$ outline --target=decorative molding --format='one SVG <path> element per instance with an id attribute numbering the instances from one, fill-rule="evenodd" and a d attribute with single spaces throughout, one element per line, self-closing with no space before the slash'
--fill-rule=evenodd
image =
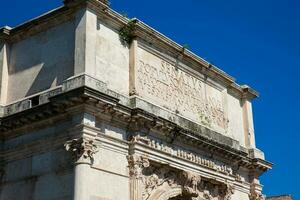
<path id="1" fill-rule="evenodd" d="M 163 152 L 173 157 L 178 157 L 183 159 L 205 167 L 227 175 L 234 175 L 232 167 L 227 165 L 218 163 L 215 161 L 195 153 L 190 152 L 185 150 L 173 147 L 165 143 L 159 142 L 155 140 L 151 140 L 146 137 L 145 137 L 138 135 L 132 138 L 131 142 L 134 142 L 144 144 L 152 148 Z"/>
<path id="2" fill-rule="evenodd" d="M 83 138 L 78 138 L 80 139 L 75 139 L 68 141 L 64 144 L 66 150 L 71 153 L 72 157 L 76 164 L 84 163 L 87 164 L 93 164 L 94 160 L 94 154 L 98 152 L 98 148 L 97 145 L 94 144 L 94 140 L 93 139 Z"/>
<path id="3" fill-rule="evenodd" d="M 271 168 L 272 164 L 266 161 L 259 159 L 254 159 L 250 158 L 248 153 L 234 140 L 230 138 L 217 133 L 204 127 L 199 126 L 182 118 L 176 118 L 176 121 L 181 121 L 180 125 L 176 123 L 159 116 L 154 115 L 150 112 L 134 107 L 134 102 L 127 99 L 123 96 L 116 93 L 112 97 L 112 92 L 99 82 L 87 76 L 83 75 L 82 76 L 74 77 L 66 82 L 62 88 L 62 93 L 56 95 L 50 98 L 48 102 L 17 113 L 12 114 L 1 118 L 0 136 L 4 138 L 14 137 L 19 129 L 30 124 L 31 127 L 36 126 L 38 122 L 66 114 L 69 109 L 78 105 L 91 106 L 104 117 L 112 117 L 111 120 L 122 122 L 131 130 L 140 132 L 146 132 L 152 131 L 159 134 L 164 137 L 171 143 L 176 140 L 188 145 L 200 148 L 214 154 L 225 158 L 230 162 L 249 169 L 258 169 L 260 174 Z M 183 153 L 182 157 L 190 160 L 197 163 L 197 158 L 193 161 L 193 156 L 189 158 Z M 78 85 L 76 81 L 71 81 L 74 79 L 78 80 Z"/>

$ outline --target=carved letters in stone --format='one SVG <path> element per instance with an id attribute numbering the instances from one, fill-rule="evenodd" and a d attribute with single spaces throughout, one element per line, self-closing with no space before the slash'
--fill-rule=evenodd
<path id="1" fill-rule="evenodd" d="M 94 144 L 94 140 L 90 139 L 81 138 L 77 139 L 74 139 L 66 142 L 65 145 L 64 144 L 66 150 L 72 154 L 72 157 L 76 163 L 85 163 L 92 164 L 94 159 L 94 154 L 98 152 L 97 146 Z"/>
<path id="2" fill-rule="evenodd" d="M 222 92 L 208 85 L 195 76 L 153 55 L 151 63 L 141 59 L 138 64 L 136 73 L 137 74 L 138 94 L 143 96 L 152 98 L 159 104 L 175 112 L 178 112 L 204 125 L 209 126 L 219 127 L 226 131 L 228 124 L 228 120 L 225 115 L 222 100 Z M 143 51 L 145 55 L 152 55 L 144 51 Z M 212 90 L 210 95 L 207 90 Z"/>

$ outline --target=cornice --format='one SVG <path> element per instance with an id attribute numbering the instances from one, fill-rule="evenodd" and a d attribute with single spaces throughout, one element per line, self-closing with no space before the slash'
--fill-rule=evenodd
<path id="1" fill-rule="evenodd" d="M 11 30 L 12 30 L 12 28 L 8 26 L 3 26 L 5 27 L 1 27 L 0 30 L 0 42 L 7 41 L 9 39 Z"/>
<path id="2" fill-rule="evenodd" d="M 254 169 L 260 171 L 256 173 L 263 172 L 271 168 L 272 164 L 263 160 L 254 158 L 250 158 L 249 153 L 243 149 L 220 143 L 214 140 L 214 132 L 207 129 L 202 129 L 196 132 L 183 128 L 172 122 L 163 118 L 156 116 L 141 109 L 133 108 L 124 105 L 120 103 L 120 99 L 85 86 L 82 86 L 59 94 L 49 98 L 49 102 L 31 108 L 23 111 L 0 118 L 0 137 L 4 139 L 12 135 L 7 135 L 8 133 L 13 134 L 12 130 L 50 118 L 61 114 L 65 114 L 74 107 L 87 105 L 92 106 L 95 114 L 99 114 L 111 116 L 111 119 L 124 122 L 127 126 L 128 131 L 133 133 L 142 131 L 144 129 L 150 129 L 165 137 L 167 141 L 171 143 L 175 140 L 180 141 L 186 144 L 200 147 L 208 151 L 221 156 L 249 169 Z M 233 140 L 225 136 L 222 136 L 226 140 Z"/>

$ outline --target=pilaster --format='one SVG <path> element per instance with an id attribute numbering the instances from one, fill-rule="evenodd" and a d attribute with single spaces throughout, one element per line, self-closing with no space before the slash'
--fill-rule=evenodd
<path id="1" fill-rule="evenodd" d="M 141 189 L 142 183 L 142 173 L 143 169 L 148 167 L 151 165 L 150 164 L 149 160 L 145 157 L 137 155 L 130 155 L 127 157 L 129 166 L 130 186 L 130 199 L 133 200 L 142 200 L 142 187 Z"/>
<path id="2" fill-rule="evenodd" d="M 259 95 L 253 91 L 246 85 L 244 85 L 243 87 L 242 85 L 243 91 L 242 107 L 243 111 L 243 120 L 245 139 L 245 143 L 247 148 L 251 149 L 256 147 L 255 140 L 254 125 L 253 121 L 252 102 L 251 104 L 252 99 L 257 97 Z"/>
<path id="3" fill-rule="evenodd" d="M 137 95 L 136 86 L 136 75 L 137 65 L 138 65 L 136 56 L 137 56 L 138 43 L 137 40 L 133 40 L 130 46 L 130 70 L 129 80 L 130 84 L 129 87 L 130 95 Z"/>
<path id="4" fill-rule="evenodd" d="M 75 37 L 75 55 L 74 71 L 75 75 L 85 73 L 92 76 L 95 75 L 96 57 L 96 43 L 97 19 L 97 15 L 85 5 L 84 7 L 77 11 L 76 17 Z"/>
<path id="5" fill-rule="evenodd" d="M 250 101 L 246 99 L 244 100 L 243 101 L 243 118 L 244 124 L 245 138 L 246 142 L 245 143 L 248 148 L 255 148 L 256 145 L 255 142 L 254 127 L 253 122 L 252 105 Z"/>
<path id="6" fill-rule="evenodd" d="M 2 106 L 6 104 L 7 93 L 8 81 L 8 77 L 9 57 L 9 46 L 8 39 L 11 28 L 6 26 L 0 29 L 0 106 Z"/>

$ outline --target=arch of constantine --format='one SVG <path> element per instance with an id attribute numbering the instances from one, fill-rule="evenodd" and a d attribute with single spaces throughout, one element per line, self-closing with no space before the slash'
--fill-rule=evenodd
<path id="1" fill-rule="evenodd" d="M 247 85 L 239 85 L 235 79 L 221 70 L 137 19 L 128 19 L 111 9 L 108 2 L 104 0 L 65 0 L 63 6 L 13 28 L 3 27 L 0 31 L 0 200 L 63 200 L 67 199 L 82 200 L 263 200 L 262 186 L 259 181 L 259 177 L 273 166 L 265 160 L 264 153 L 256 148 L 251 101 L 259 94 Z"/>

